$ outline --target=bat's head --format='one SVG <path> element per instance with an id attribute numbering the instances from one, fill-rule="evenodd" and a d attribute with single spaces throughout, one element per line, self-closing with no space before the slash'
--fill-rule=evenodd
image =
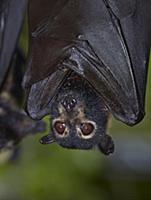
<path id="1" fill-rule="evenodd" d="M 108 118 L 109 114 L 103 102 L 100 97 L 89 84 L 85 80 L 74 74 L 69 77 L 63 85 L 59 91 L 54 102 L 51 107 L 51 133 L 49 136 L 45 137 L 40 141 L 43 143 L 50 143 L 53 141 L 57 142 L 60 145 L 67 148 L 76 149 L 92 149 L 94 146 L 99 145 L 101 150 L 101 145 L 102 141 L 105 142 L 104 138 L 106 138 L 106 130 Z M 110 152 L 105 154 L 109 154 L 114 150 L 110 148 Z"/>

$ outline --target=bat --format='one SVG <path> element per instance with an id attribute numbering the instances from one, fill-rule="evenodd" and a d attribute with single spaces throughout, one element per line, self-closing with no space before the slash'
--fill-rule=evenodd
<path id="1" fill-rule="evenodd" d="M 71 71 L 69 75 L 63 82 L 61 88 L 57 93 L 53 102 L 50 108 L 51 118 L 51 133 L 47 136 L 41 137 L 43 138 L 39 141 L 43 144 L 48 144 L 54 142 L 56 142 L 62 146 L 67 148 L 78 149 L 91 149 L 97 145 L 101 151 L 106 155 L 108 155 L 114 151 L 114 144 L 111 137 L 106 134 L 107 125 L 109 114 L 103 101 L 100 97 L 89 84 L 86 80 L 80 77 L 74 72 Z"/>
<path id="2" fill-rule="evenodd" d="M 42 121 L 34 121 L 27 116 L 24 111 L 13 107 L 15 106 L 7 102 L 0 96 L 0 111 L 1 109 L 0 116 L 0 157 L 2 158 L 6 151 L 9 156 L 8 155 L 7 162 L 10 158 L 14 160 L 16 160 L 18 154 L 20 149 L 19 144 L 25 137 L 37 134 L 39 132 L 44 132 L 45 130 L 45 123 Z"/>
<path id="3" fill-rule="evenodd" d="M 0 95 L 0 157 L 1 155 L 2 151 L 10 149 L 12 153 L 13 152 L 18 148 L 18 144 L 26 137 L 32 134 L 34 135 L 39 132 L 44 132 L 45 130 L 45 123 L 42 121 L 35 121 L 30 118 L 27 115 L 21 108 L 20 104 L 22 104 L 24 95 L 23 94 L 23 90 L 21 87 L 21 82 L 23 75 L 22 68 L 23 70 L 23 65 L 25 65 L 25 59 L 19 48 L 15 52 L 16 55 L 13 57 L 11 66 L 8 71 L 7 75 L 5 78 L 2 89 Z"/>
<path id="4" fill-rule="evenodd" d="M 22 111 L 18 109 L 14 109 L 12 105 L 11 106 L 5 102 L 1 99 L 0 100 L 1 113 L 0 116 L 0 151 L 11 147 L 11 149 L 14 149 L 17 145 L 19 143 L 26 137 L 32 134 L 34 135 L 35 134 L 38 132 L 44 132 L 45 128 L 45 126 L 44 122 L 40 121 L 36 122 L 31 119 Z"/>
<path id="5" fill-rule="evenodd" d="M 117 119 L 130 126 L 134 125 L 140 122 L 144 116 L 146 81 L 149 52 L 151 41 L 151 17 L 149 14 L 151 7 L 151 0 L 96 0 L 92 1 L 88 0 L 83 1 L 79 0 L 30 0 L 28 13 L 29 19 L 29 33 L 30 37 L 28 69 L 25 75 L 23 84 L 26 91 L 26 109 L 29 115 L 34 119 L 40 119 L 49 113 L 52 117 L 50 134 L 41 139 L 41 143 L 46 144 L 56 142 L 63 147 L 79 149 L 90 149 L 97 145 L 103 153 L 108 154 L 114 152 L 114 145 L 111 137 L 106 134 L 107 121 L 110 113 Z"/>
<path id="6" fill-rule="evenodd" d="M 0 3 L 0 89 L 1 87 L 0 99 L 0 151 L 3 151 L 7 149 L 15 150 L 17 145 L 22 139 L 30 134 L 34 134 L 38 132 L 43 132 L 45 129 L 45 124 L 42 122 L 35 122 L 28 117 L 23 111 L 16 108 L 21 102 L 23 98 L 23 92 L 21 87 L 21 83 L 23 67 L 25 63 L 25 59 L 17 45 L 18 40 L 22 24 L 24 17 L 27 4 L 27 0 L 1 0 Z M 15 101 L 17 105 L 14 105 Z"/>
<path id="7" fill-rule="evenodd" d="M 10 67 L 3 83 L 3 86 L 1 90 L 0 97 L 0 158 L 3 158 L 4 155 L 7 155 L 3 161 L 15 161 L 18 157 L 20 152 L 20 148 L 19 143 L 21 143 L 24 138 L 28 136 L 34 135 L 40 132 L 44 132 L 45 130 L 45 123 L 42 121 L 35 121 L 29 118 L 26 113 L 22 110 L 20 105 L 23 103 L 23 90 L 21 87 L 21 81 L 23 73 L 22 71 L 25 60 L 24 57 L 19 49 L 17 49 L 14 53 L 18 55 L 13 56 L 11 67 Z"/>
<path id="8" fill-rule="evenodd" d="M 14 53 L 17 43 L 22 24 L 24 17 L 25 12 L 27 4 L 27 0 L 1 0 L 0 3 L 0 86 L 1 86 L 3 82 L 8 69 L 10 65 L 11 59 Z"/>

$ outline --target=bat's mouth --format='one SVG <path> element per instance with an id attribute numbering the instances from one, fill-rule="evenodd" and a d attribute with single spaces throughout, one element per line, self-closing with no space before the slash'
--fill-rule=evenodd
<path id="1" fill-rule="evenodd" d="M 73 111 L 74 107 L 75 108 L 77 104 L 77 100 L 72 96 L 66 96 L 62 101 L 61 103 L 63 107 L 64 107 L 67 112 L 69 112 Z"/>

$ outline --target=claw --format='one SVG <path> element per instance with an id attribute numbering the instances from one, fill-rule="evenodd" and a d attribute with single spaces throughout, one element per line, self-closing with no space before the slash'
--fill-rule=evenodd
<path id="1" fill-rule="evenodd" d="M 44 136 L 40 139 L 40 143 L 44 145 L 54 143 L 55 142 L 53 138 L 52 139 L 52 135 L 49 134 L 49 135 Z"/>

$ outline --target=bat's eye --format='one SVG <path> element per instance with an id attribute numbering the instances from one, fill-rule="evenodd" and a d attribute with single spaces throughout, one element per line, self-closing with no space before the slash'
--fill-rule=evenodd
<path id="1" fill-rule="evenodd" d="M 56 132 L 60 135 L 64 135 L 66 128 L 66 124 L 65 123 L 61 121 L 58 121 L 54 123 L 54 128 Z"/>
<path id="2" fill-rule="evenodd" d="M 87 123 L 82 123 L 80 128 L 83 135 L 84 136 L 88 136 L 92 134 L 94 130 L 94 128 L 95 128 L 93 124 L 89 122 L 85 122 Z"/>

